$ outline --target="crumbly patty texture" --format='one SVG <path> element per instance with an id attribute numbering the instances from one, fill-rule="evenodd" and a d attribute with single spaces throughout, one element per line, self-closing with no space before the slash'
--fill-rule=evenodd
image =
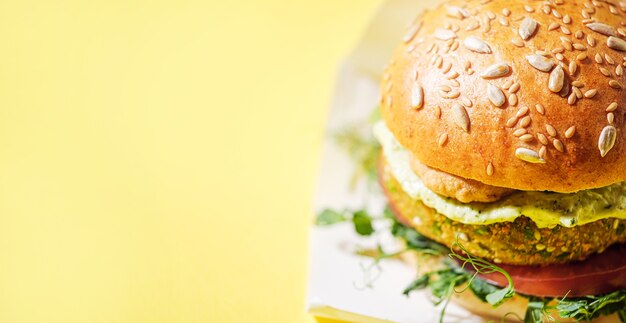
<path id="1" fill-rule="evenodd" d="M 581 0 L 537 1 L 504 1 L 472 0 L 468 1 L 449 1 L 417 18 L 395 52 L 382 80 L 381 111 L 386 124 L 401 144 L 425 165 L 453 175 L 474 180 L 493 186 L 524 190 L 546 190 L 558 192 L 570 192 L 606 186 L 626 179 L 626 135 L 624 129 L 626 114 L 626 60 L 626 4 L 614 2 Z"/>
<path id="2" fill-rule="evenodd" d="M 518 265 L 544 265 L 583 260 L 594 253 L 601 252 L 612 244 L 626 241 L 626 220 L 604 219 L 584 225 L 570 228 L 559 226 L 539 229 L 532 220 L 522 216 L 514 221 L 487 225 L 468 225 L 451 220 L 418 200 L 414 200 L 403 191 L 401 186 L 393 177 L 385 161 L 382 157 L 379 166 L 379 180 L 396 215 L 400 221 L 412 227 L 425 236 L 449 247 L 458 239 L 468 251 L 477 256 L 499 263 Z"/>
<path id="3" fill-rule="evenodd" d="M 441 195 L 453 198 L 463 203 L 476 202 L 494 202 L 514 192 L 512 189 L 491 186 L 477 181 L 456 176 L 427 166 L 423 164 L 413 156 L 410 161 L 412 170 L 421 178 L 425 186 L 431 190 Z"/>

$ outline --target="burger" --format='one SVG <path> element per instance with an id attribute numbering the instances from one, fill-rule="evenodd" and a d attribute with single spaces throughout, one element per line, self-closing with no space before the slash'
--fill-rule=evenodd
<path id="1" fill-rule="evenodd" d="M 450 297 L 476 313 L 509 319 L 519 318 L 529 322 L 602 319 L 626 321 L 626 119 L 626 2 L 613 0 L 574 0 L 520 1 L 475 0 L 446 2 L 435 9 L 423 13 L 412 23 L 384 71 L 381 86 L 380 120 L 374 126 L 374 135 L 382 147 L 376 174 L 387 198 L 394 221 L 391 231 L 412 251 L 420 272 L 417 278 L 404 292 L 428 288 L 439 303 L 446 303 Z M 443 254 L 434 265 L 419 255 Z"/>

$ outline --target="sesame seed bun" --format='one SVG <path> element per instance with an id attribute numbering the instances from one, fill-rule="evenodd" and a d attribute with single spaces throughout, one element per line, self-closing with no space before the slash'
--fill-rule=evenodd
<path id="1" fill-rule="evenodd" d="M 473 0 L 469 1 L 450 1 L 418 17 L 395 52 L 383 78 L 381 111 L 384 121 L 400 143 L 426 166 L 493 186 L 522 190 L 546 190 L 560 192 L 570 192 L 609 185 L 626 179 L 626 136 L 623 130 L 626 114 L 626 80 L 624 75 L 626 46 L 626 8 L 599 1 L 554 0 L 551 5 L 546 2 Z"/>

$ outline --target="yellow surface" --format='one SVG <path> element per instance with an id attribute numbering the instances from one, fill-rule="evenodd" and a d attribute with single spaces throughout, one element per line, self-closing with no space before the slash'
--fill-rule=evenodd
<path id="1" fill-rule="evenodd" d="M 307 260 L 308 221 L 326 113 L 337 64 L 354 44 L 379 0 L 261 1 L 54 1 L 1 1 L 0 15 L 0 322 L 312 322 L 304 312 Z"/>

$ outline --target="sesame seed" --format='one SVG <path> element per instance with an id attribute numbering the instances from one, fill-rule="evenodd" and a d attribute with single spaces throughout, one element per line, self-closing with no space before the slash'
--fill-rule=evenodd
<path id="1" fill-rule="evenodd" d="M 569 35 L 571 34 L 571 32 L 567 27 L 563 26 L 561 26 L 561 30 L 564 34 Z"/>
<path id="2" fill-rule="evenodd" d="M 577 80 L 575 81 L 574 81 L 571 83 L 573 87 L 574 86 L 580 88 L 584 87 L 584 83 L 580 82 L 582 81 Z"/>
<path id="3" fill-rule="evenodd" d="M 577 87 L 573 87 L 572 90 L 574 94 L 575 94 L 577 99 L 582 99 L 583 97 L 583 95 L 582 91 L 578 88 Z"/>
<path id="4" fill-rule="evenodd" d="M 561 19 L 563 17 L 556 9 L 552 9 L 552 13 L 554 17 Z"/>
<path id="5" fill-rule="evenodd" d="M 576 126 L 571 126 L 564 132 L 565 138 L 569 139 L 573 137 L 575 133 L 576 128 L 574 127 Z"/>
<path id="6" fill-rule="evenodd" d="M 516 129 L 513 133 L 514 136 L 519 137 L 527 133 L 527 130 L 524 128 L 518 128 L 520 129 Z"/>
<path id="7" fill-rule="evenodd" d="M 516 83 L 512 85 L 509 89 L 509 93 L 515 93 L 519 90 L 521 85 L 519 84 L 521 83 Z"/>
<path id="8" fill-rule="evenodd" d="M 500 107 L 505 104 L 506 99 L 501 89 L 496 86 L 492 84 L 488 84 L 488 98 L 494 106 L 499 107 Z"/>
<path id="9" fill-rule="evenodd" d="M 466 110 L 463 106 L 456 104 L 455 103 L 452 107 L 453 116 L 455 124 L 465 131 L 465 132 L 469 132 L 470 128 L 470 121 L 469 116 Z"/>
<path id="10" fill-rule="evenodd" d="M 503 26 L 509 26 L 509 23 L 507 19 L 503 17 L 500 17 L 498 20 L 499 23 Z"/>
<path id="11" fill-rule="evenodd" d="M 578 65 L 577 65 L 575 61 L 571 61 L 569 65 L 569 74 L 572 76 L 576 73 Z"/>
<path id="12" fill-rule="evenodd" d="M 447 94 L 445 98 L 450 99 L 455 99 L 459 97 L 460 96 L 460 92 L 458 91 L 454 91 L 447 93 Z"/>
<path id="13" fill-rule="evenodd" d="M 583 9 L 581 12 L 581 15 L 584 17 L 582 18 L 588 19 L 592 18 L 591 17 L 589 13 Z"/>
<path id="14" fill-rule="evenodd" d="M 544 13 L 549 15 L 551 12 L 551 8 L 547 6 L 544 6 L 542 9 L 542 10 Z"/>
<path id="15" fill-rule="evenodd" d="M 581 53 L 577 55 L 576 58 L 577 61 L 582 61 L 586 59 L 587 58 L 587 54 L 585 53 Z"/>
<path id="16" fill-rule="evenodd" d="M 423 87 L 416 83 L 413 86 L 411 94 L 411 104 L 412 108 L 417 110 L 422 108 L 423 106 L 424 100 L 424 96 Z"/>
<path id="17" fill-rule="evenodd" d="M 575 34 L 575 37 L 578 39 L 582 39 L 584 38 L 584 34 L 581 30 L 577 30 Z"/>
<path id="18" fill-rule="evenodd" d="M 550 136 L 555 137 L 557 136 L 557 132 L 555 128 L 551 125 L 550 124 L 546 124 L 546 130 Z"/>
<path id="19" fill-rule="evenodd" d="M 616 68 L 615 72 L 617 76 L 622 76 L 623 74 L 623 69 L 622 65 L 618 64 Z"/>
<path id="20" fill-rule="evenodd" d="M 521 136 L 520 135 L 519 139 L 524 142 L 530 142 L 534 140 L 534 136 L 530 134 L 525 134 Z"/>
<path id="21" fill-rule="evenodd" d="M 572 21 L 571 17 L 569 15 L 565 15 L 563 18 L 563 22 L 566 24 L 570 24 Z"/>
<path id="22" fill-rule="evenodd" d="M 607 112 L 611 112 L 615 111 L 618 107 L 618 106 L 617 102 L 612 102 L 606 109 L 605 111 Z"/>
<path id="23" fill-rule="evenodd" d="M 567 42 L 565 41 L 563 42 L 562 43 L 564 48 L 568 50 L 569 51 L 573 51 L 573 46 L 571 42 Z"/>
<path id="24" fill-rule="evenodd" d="M 464 67 L 466 70 L 470 68 L 471 66 L 471 62 L 469 61 L 465 61 L 464 63 Z"/>
<path id="25" fill-rule="evenodd" d="M 607 77 L 611 77 L 611 74 L 609 70 L 603 67 L 600 67 L 599 69 L 602 74 Z"/>
<path id="26" fill-rule="evenodd" d="M 560 92 L 563 88 L 565 75 L 563 69 L 560 65 L 555 68 L 554 69 L 550 74 L 548 86 L 549 90 L 556 93 Z"/>
<path id="27" fill-rule="evenodd" d="M 548 144 L 548 140 L 546 136 L 541 133 L 537 133 L 537 137 L 540 142 L 544 145 L 547 145 Z"/>
<path id="28" fill-rule="evenodd" d="M 545 108 L 540 104 L 536 104 L 535 108 L 539 114 L 544 115 L 545 115 Z"/>
<path id="29" fill-rule="evenodd" d="M 601 64 L 603 63 L 603 59 L 601 55 L 598 53 L 597 53 L 594 58 L 596 62 L 596 63 Z"/>
<path id="30" fill-rule="evenodd" d="M 436 106 L 435 109 L 435 116 L 438 120 L 441 116 L 441 108 L 438 106 Z"/>
<path id="31" fill-rule="evenodd" d="M 588 35 L 587 38 L 587 42 L 589 46 L 594 47 L 595 47 L 596 43 L 595 37 L 594 39 L 591 35 Z"/>
<path id="32" fill-rule="evenodd" d="M 571 93 L 569 96 L 567 101 L 569 105 L 574 105 L 576 103 L 577 97 L 575 94 L 576 93 Z"/>
<path id="33" fill-rule="evenodd" d="M 447 73 L 449 72 L 452 67 L 452 64 L 448 62 L 446 62 L 443 66 L 442 73 L 446 74 Z"/>
<path id="34" fill-rule="evenodd" d="M 489 19 L 492 20 L 496 18 L 496 16 L 493 12 L 489 11 L 487 11 L 486 14 Z"/>
<path id="35" fill-rule="evenodd" d="M 543 144 L 539 150 L 538 154 L 541 158 L 545 159 L 546 157 L 546 146 L 544 145 Z"/>
<path id="36" fill-rule="evenodd" d="M 562 47 L 558 47 L 554 49 L 551 52 L 554 54 L 558 53 L 562 53 L 566 50 Z"/>
<path id="37" fill-rule="evenodd" d="M 607 120 L 609 124 L 613 124 L 615 116 L 614 113 L 611 112 L 607 114 Z"/>
<path id="38" fill-rule="evenodd" d="M 618 28 L 617 30 L 618 34 L 619 34 L 623 37 L 626 37 L 626 29 L 622 28 Z"/>
<path id="39" fill-rule="evenodd" d="M 574 49 L 581 51 L 583 51 L 587 50 L 587 47 L 582 44 L 576 43 L 573 44 Z"/>
<path id="40" fill-rule="evenodd" d="M 535 9 L 528 5 L 524 5 L 525 12 L 526 11 L 530 13 L 534 12 L 535 10 Z"/>
<path id="41" fill-rule="evenodd" d="M 504 76 L 510 72 L 510 68 L 508 64 L 504 63 L 497 63 L 499 64 L 495 64 L 488 67 L 481 73 L 481 77 L 487 79 L 498 78 Z"/>
<path id="42" fill-rule="evenodd" d="M 622 87 L 620 83 L 614 80 L 610 80 L 609 82 L 609 86 L 615 89 L 621 89 Z"/>
<path id="43" fill-rule="evenodd" d="M 558 53 L 554 56 L 558 59 L 556 60 L 563 61 L 564 59 L 564 55 L 560 53 Z"/>
<path id="44" fill-rule="evenodd" d="M 524 47 L 524 42 L 518 38 L 515 38 L 515 37 L 511 40 L 514 46 L 515 45 L 517 47 Z"/>
<path id="45" fill-rule="evenodd" d="M 537 28 L 537 23 L 534 19 L 530 18 L 525 18 L 522 22 L 520 26 L 519 33 L 520 37 L 524 40 L 528 40 L 535 32 Z"/>
<path id="46" fill-rule="evenodd" d="M 494 172 L 494 168 L 492 163 L 490 162 L 489 162 L 486 168 L 486 173 L 488 176 L 492 176 Z"/>
<path id="47" fill-rule="evenodd" d="M 531 120 L 530 116 L 524 116 L 520 121 L 520 126 L 523 128 L 525 128 L 530 125 L 531 121 Z"/>
<path id="48" fill-rule="evenodd" d="M 564 147 L 562 143 L 559 139 L 554 139 L 552 143 L 556 150 L 558 150 L 560 152 L 564 152 Z"/>
<path id="49" fill-rule="evenodd" d="M 535 151 L 525 148 L 519 147 L 521 148 L 517 148 L 515 152 L 515 156 L 519 159 L 530 163 L 545 163 L 545 160 L 538 155 Z"/>
<path id="50" fill-rule="evenodd" d="M 479 38 L 472 36 L 468 36 L 464 41 L 464 46 L 468 49 L 476 53 L 489 54 L 492 52 L 490 47 L 486 42 Z"/>
<path id="51" fill-rule="evenodd" d="M 512 128 L 517 123 L 518 119 L 516 117 L 512 117 L 507 120 L 506 125 L 507 127 Z"/>
<path id="52" fill-rule="evenodd" d="M 548 30 L 551 31 L 558 29 L 561 26 L 558 23 L 554 22 L 552 23 L 548 26 Z"/>
<path id="53" fill-rule="evenodd" d="M 604 57 L 608 64 L 613 65 L 615 64 L 615 62 L 612 58 L 612 57 L 607 54 L 605 54 Z"/>
<path id="54" fill-rule="evenodd" d="M 458 72 L 455 71 L 451 71 L 453 72 L 448 74 L 447 73 L 446 78 L 450 80 L 451 79 L 455 79 L 459 76 Z"/>
<path id="55" fill-rule="evenodd" d="M 438 140 L 438 145 L 441 147 L 443 147 L 447 141 L 448 140 L 448 136 L 445 132 L 444 134 L 441 134 Z"/>
<path id="56" fill-rule="evenodd" d="M 420 22 L 416 24 L 410 28 L 408 33 L 404 36 L 403 41 L 406 43 L 408 43 L 412 41 L 418 33 L 420 30 L 423 24 L 421 20 Z"/>
<path id="57" fill-rule="evenodd" d="M 616 128 L 610 125 L 605 126 L 601 132 L 598 142 L 598 148 L 600 151 L 601 157 L 605 157 L 608 153 L 613 147 L 615 143 L 616 137 L 617 135 Z"/>
<path id="58" fill-rule="evenodd" d="M 511 15 L 511 11 L 507 8 L 503 8 L 505 9 L 502 9 L 502 14 L 507 17 Z"/>
<path id="59" fill-rule="evenodd" d="M 516 106 L 518 102 L 518 98 L 516 94 L 512 93 L 514 94 L 509 95 L 508 102 L 509 100 L 509 105 L 514 106 Z"/>
<path id="60" fill-rule="evenodd" d="M 597 94 L 597 90 L 595 89 L 591 89 L 589 90 L 584 93 L 584 97 L 587 98 L 592 98 Z"/>
<path id="61" fill-rule="evenodd" d="M 508 90 L 513 84 L 513 81 L 509 80 L 505 82 L 502 86 L 502 87 L 504 90 Z"/>
<path id="62" fill-rule="evenodd" d="M 467 25 L 464 29 L 467 31 L 472 31 L 478 29 L 480 27 L 480 23 L 478 21 L 474 20 L 472 20 L 469 25 Z"/>
<path id="63" fill-rule="evenodd" d="M 525 115 L 529 112 L 529 108 L 527 107 L 523 107 L 519 109 L 516 114 L 516 117 L 519 118 Z"/>
<path id="64" fill-rule="evenodd" d="M 447 29 L 437 28 L 434 33 L 435 38 L 439 39 L 440 40 L 446 41 L 451 39 L 456 38 L 456 34 L 452 31 Z"/>

